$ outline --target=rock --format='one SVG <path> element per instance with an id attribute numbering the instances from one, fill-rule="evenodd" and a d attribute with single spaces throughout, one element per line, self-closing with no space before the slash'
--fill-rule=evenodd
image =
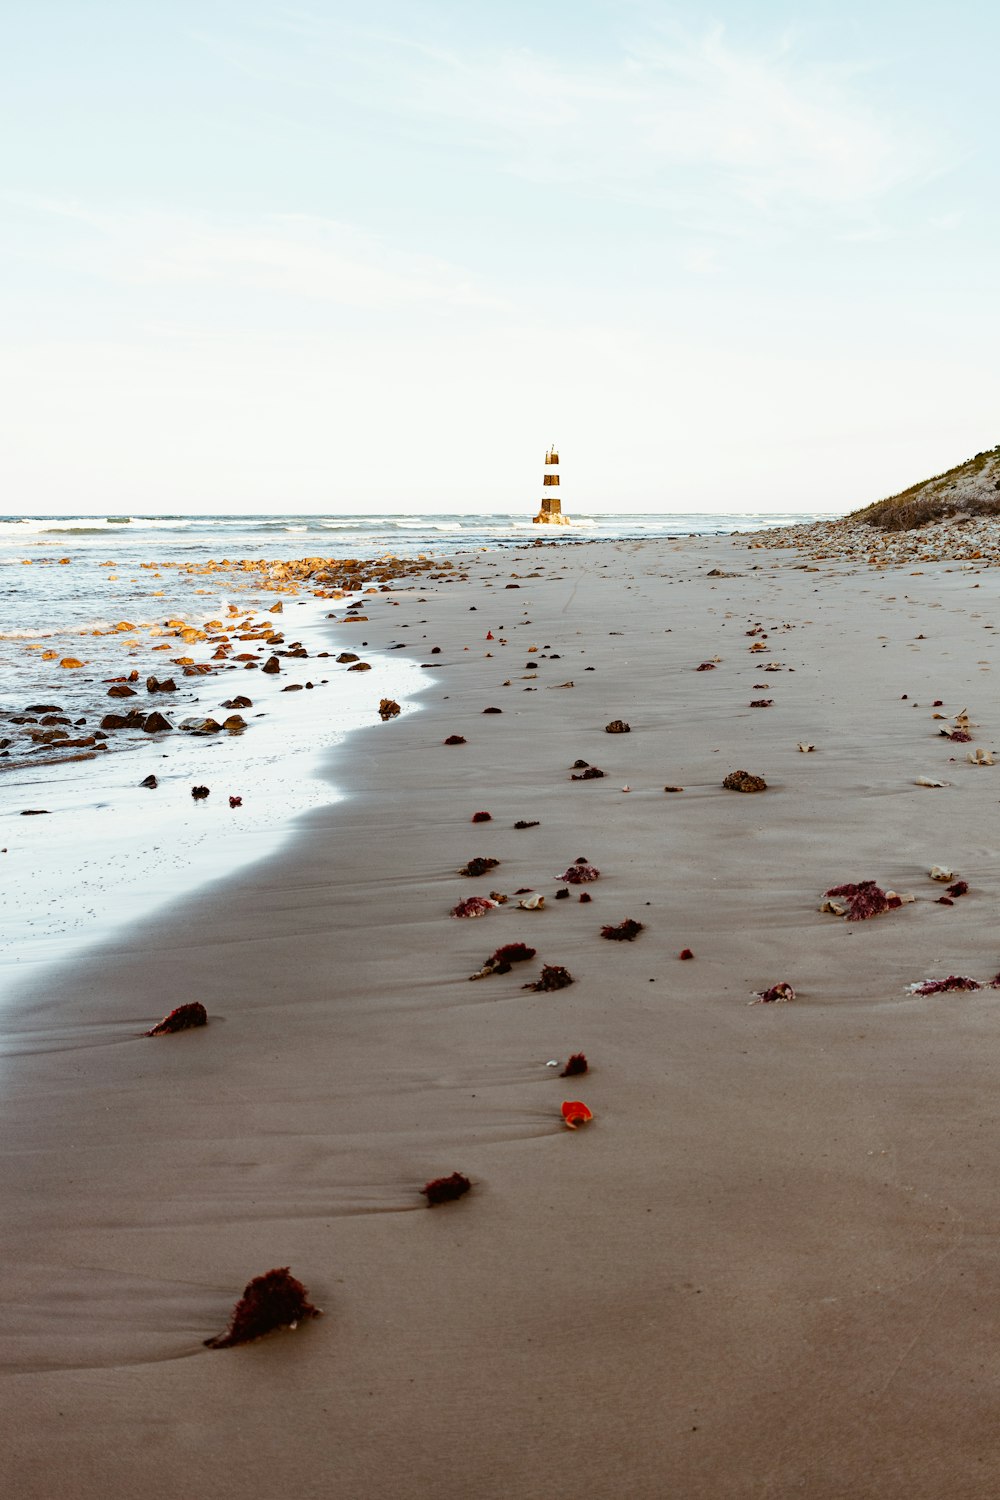
<path id="1" fill-rule="evenodd" d="M 299 691 L 303 689 L 303 684 L 289 684 L 281 690 L 286 693 L 289 692 Z"/>
<path id="2" fill-rule="evenodd" d="M 146 733 L 158 733 L 172 730 L 172 725 L 163 715 L 158 712 L 152 712 L 146 719 L 142 727 Z"/>
<path id="3" fill-rule="evenodd" d="M 78 659 L 69 657 L 60 660 L 59 664 L 61 668 L 70 669 L 82 668 L 84 663 Z"/>
<path id="4" fill-rule="evenodd" d="M 336 661 L 340 664 L 345 664 L 358 661 L 359 659 L 358 654 L 346 651 L 341 653 L 336 657 Z"/>
<path id="5" fill-rule="evenodd" d="M 273 675 L 280 672 L 280 664 L 277 657 L 273 655 L 267 659 L 262 668 L 262 672 Z"/>
<path id="6" fill-rule="evenodd" d="M 383 722 L 395 717 L 399 715 L 401 711 L 400 706 L 395 700 L 384 698 L 380 700 L 379 710 L 379 714 Z"/>
<path id="7" fill-rule="evenodd" d="M 611 734 L 630 733 L 630 725 L 621 719 L 617 719 L 612 721 L 605 726 L 605 732 Z"/>
<path id="8" fill-rule="evenodd" d="M 135 691 L 131 688 L 124 684 L 117 684 L 108 689 L 108 696 L 116 698 L 123 698 L 136 696 Z"/>
<path id="9" fill-rule="evenodd" d="M 218 732 L 222 727 L 219 722 L 210 717 L 202 718 L 191 717 L 183 720 L 179 727 L 186 732 L 198 734 L 209 734 Z"/>
<path id="10" fill-rule="evenodd" d="M 222 729 L 231 732 L 241 731 L 247 727 L 246 722 L 240 714 L 232 714 L 222 723 Z"/>
<path id="11" fill-rule="evenodd" d="M 174 692 L 177 690 L 175 681 L 171 678 L 160 680 L 152 675 L 146 678 L 146 688 L 149 693 L 160 692 Z"/>
<path id="12" fill-rule="evenodd" d="M 359 661 L 348 668 L 349 671 L 354 672 L 365 672 L 371 670 L 371 666 L 368 662 Z"/>
<path id="13" fill-rule="evenodd" d="M 36 714 L 61 713 L 63 711 L 60 705 L 43 704 L 41 705 L 31 705 L 27 706 L 24 712 L 27 714 Z"/>
<path id="14" fill-rule="evenodd" d="M 201 800 L 207 798 L 210 794 L 210 789 L 205 786 L 199 786 L 197 785 L 192 787 L 191 792 L 192 798 L 196 800 Z"/>
<path id="15" fill-rule="evenodd" d="M 109 713 L 102 718 L 100 725 L 101 729 L 106 730 L 110 730 L 119 729 L 125 727 L 126 721 L 125 717 L 119 714 Z"/>
<path id="16" fill-rule="evenodd" d="M 238 695 L 236 698 L 222 702 L 221 707 L 229 709 L 235 709 L 252 707 L 252 700 L 242 695 Z"/>
<path id="17" fill-rule="evenodd" d="M 157 777 L 153 774 L 151 774 L 144 778 L 140 784 L 143 788 L 156 789 L 158 786 L 158 782 Z"/>
<path id="18" fill-rule="evenodd" d="M 725 789 L 748 793 L 760 792 L 767 789 L 767 784 L 764 778 L 752 774 L 744 770 L 738 770 L 727 775 L 722 784 Z"/>

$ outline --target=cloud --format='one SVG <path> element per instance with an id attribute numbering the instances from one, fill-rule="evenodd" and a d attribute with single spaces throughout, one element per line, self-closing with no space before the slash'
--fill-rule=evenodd
<path id="1" fill-rule="evenodd" d="M 463 146 L 489 154 L 500 171 L 608 197 L 663 200 L 680 217 L 714 218 L 718 227 L 735 212 L 745 221 L 784 220 L 797 213 L 842 215 L 872 204 L 897 187 L 934 174 L 942 167 L 941 148 L 914 123 L 897 119 L 879 97 L 877 73 L 813 58 L 786 35 L 757 50 L 737 44 L 720 25 L 696 35 L 652 33 L 617 47 L 599 62 L 568 60 L 522 47 L 505 50 L 443 47 L 399 34 L 354 32 L 347 47 L 350 63 L 338 85 L 360 107 L 394 113 L 452 140 L 458 126 Z"/>

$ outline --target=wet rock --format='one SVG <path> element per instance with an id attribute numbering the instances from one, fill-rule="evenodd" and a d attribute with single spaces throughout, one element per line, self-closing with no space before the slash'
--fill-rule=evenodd
<path id="1" fill-rule="evenodd" d="M 395 700 L 384 698 L 380 700 L 379 711 L 379 715 L 383 722 L 395 717 L 399 715 L 401 711 L 400 706 Z"/>
<path id="2" fill-rule="evenodd" d="M 51 713 L 59 713 L 63 712 L 62 706 L 57 705 L 45 704 L 27 706 L 24 711 L 27 714 L 32 714 L 39 715 Z"/>
<path id="3" fill-rule="evenodd" d="M 284 692 L 294 692 L 303 690 L 303 684 L 288 684 L 281 690 Z"/>
<path id="4" fill-rule="evenodd" d="M 360 660 L 356 653 L 345 651 L 336 656 L 336 661 L 340 664 L 346 664 Z"/>
<path id="5" fill-rule="evenodd" d="M 240 714 L 232 714 L 222 723 L 222 729 L 231 732 L 244 730 L 247 726 L 245 719 Z"/>
<path id="6" fill-rule="evenodd" d="M 149 675 L 146 680 L 146 688 L 149 693 L 164 692 L 174 692 L 177 690 L 175 681 L 171 678 L 160 680 L 155 677 L 155 675 Z"/>
<path id="7" fill-rule="evenodd" d="M 158 712 L 152 712 L 146 719 L 142 727 L 146 733 L 160 733 L 172 730 L 172 726 L 165 716 Z"/>
<path id="8" fill-rule="evenodd" d="M 726 789 L 747 793 L 760 792 L 768 788 L 765 779 L 741 769 L 728 774 L 721 785 Z"/>
<path id="9" fill-rule="evenodd" d="M 136 696 L 135 691 L 125 684 L 116 684 L 109 689 L 107 695 L 116 698 L 124 698 Z"/>
<path id="10" fill-rule="evenodd" d="M 280 673 L 280 664 L 277 657 L 272 654 L 264 664 L 261 670 L 265 673 L 273 675 Z"/>
<path id="11" fill-rule="evenodd" d="M 253 707 L 252 700 L 242 695 L 239 695 L 233 699 L 222 702 L 221 707 L 228 709 L 236 709 Z"/>
<path id="12" fill-rule="evenodd" d="M 158 786 L 158 779 L 154 774 L 150 774 L 141 781 L 140 786 L 150 789 L 156 789 Z"/>
<path id="13" fill-rule="evenodd" d="M 366 672 L 371 670 L 371 666 L 368 662 L 358 661 L 353 666 L 348 667 L 348 671 L 355 672 Z"/>
<path id="14" fill-rule="evenodd" d="M 31 816 L 50 815 L 51 810 L 45 809 L 26 809 L 21 811 L 20 816 Z"/>
<path id="15" fill-rule="evenodd" d="M 201 718 L 194 717 L 183 720 L 179 727 L 186 732 L 196 734 L 210 734 L 219 732 L 222 726 L 213 718 L 209 717 Z"/>
<path id="16" fill-rule="evenodd" d="M 125 727 L 126 720 L 123 715 L 113 713 L 109 713 L 104 716 L 100 722 L 101 729 L 106 730 L 113 730 Z"/>

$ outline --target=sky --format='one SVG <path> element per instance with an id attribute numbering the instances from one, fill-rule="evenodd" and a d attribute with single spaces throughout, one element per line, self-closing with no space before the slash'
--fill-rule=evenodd
<path id="1" fill-rule="evenodd" d="M 722 0 L 715 6 L 654 0 L 166 0 L 7 0 L 0 45 L 0 317 L 0 511 L 14 514 L 499 511 L 537 508 L 546 445 L 560 446 L 566 511 L 849 511 L 999 443 L 1000 7 L 982 2 Z"/>

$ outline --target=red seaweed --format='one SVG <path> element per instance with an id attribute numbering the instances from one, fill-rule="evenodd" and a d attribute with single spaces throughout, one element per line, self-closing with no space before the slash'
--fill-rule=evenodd
<path id="1" fill-rule="evenodd" d="M 585 1074 L 589 1071 L 589 1065 L 585 1054 L 581 1052 L 570 1056 L 565 1067 L 559 1076 L 563 1078 Z"/>
<path id="2" fill-rule="evenodd" d="M 946 888 L 948 896 L 955 898 L 961 897 L 968 893 L 969 887 L 967 882 L 963 880 L 959 880 Z"/>
<path id="3" fill-rule="evenodd" d="M 501 863 L 498 859 L 490 857 L 475 857 L 457 873 L 472 878 L 478 878 Z"/>
<path id="4" fill-rule="evenodd" d="M 678 959 L 685 961 L 694 959 L 694 953 L 688 948 L 684 948 L 678 955 Z"/>
<path id="5" fill-rule="evenodd" d="M 494 974 L 503 974 L 509 972 L 513 964 L 526 961 L 535 957 L 537 950 L 522 943 L 511 943 L 498 948 L 486 961 L 482 969 L 469 978 L 474 980 Z"/>
<path id="6" fill-rule="evenodd" d="M 755 998 L 751 1000 L 749 1004 L 766 1003 L 782 1003 L 794 1001 L 796 997 L 796 993 L 791 985 L 786 982 L 779 982 L 770 988 L 754 993 Z"/>
<path id="7" fill-rule="evenodd" d="M 462 900 L 451 910 L 451 916 L 457 918 L 478 918 L 484 916 L 498 904 L 489 898 L 473 896 Z"/>
<path id="8" fill-rule="evenodd" d="M 210 793 L 210 789 L 205 786 L 193 786 L 191 790 L 192 797 L 196 800 L 207 798 Z"/>
<path id="9" fill-rule="evenodd" d="M 207 1013 L 204 1005 L 200 1002 L 189 1002 L 174 1009 L 155 1026 L 143 1035 L 148 1036 L 156 1036 L 176 1033 L 184 1030 L 207 1025 Z"/>
<path id="10" fill-rule="evenodd" d="M 555 877 L 572 885 L 586 884 L 597 880 L 601 873 L 596 867 L 585 862 L 577 861 L 559 876 Z"/>
<path id="11" fill-rule="evenodd" d="M 851 921 L 865 920 L 895 908 L 901 904 L 899 898 L 889 896 L 872 879 L 856 883 L 850 883 L 831 888 L 824 892 L 825 897 L 841 897 L 849 903 L 850 909 L 846 916 L 846 920 Z"/>
<path id="12" fill-rule="evenodd" d="M 589 892 L 583 891 L 578 898 L 580 904 L 587 904 L 591 902 L 592 898 Z"/>
<path id="13" fill-rule="evenodd" d="M 432 1207 L 444 1203 L 454 1201 L 466 1194 L 472 1187 L 470 1180 L 461 1173 L 455 1172 L 449 1176 L 428 1181 L 421 1191 L 426 1197 L 428 1206 Z"/>
<path id="14" fill-rule="evenodd" d="M 474 823 L 481 823 L 492 820 L 492 815 L 486 811 L 480 811 L 473 814 L 471 821 Z"/>
<path id="15" fill-rule="evenodd" d="M 467 743 L 465 737 L 455 734 L 454 734 L 447 737 L 443 742 L 444 745 L 457 745 Z"/>
<path id="16" fill-rule="evenodd" d="M 975 991 L 984 987 L 973 979 L 962 976 L 949 975 L 946 979 L 934 980 L 927 980 L 908 987 L 909 993 L 927 996 L 955 991 Z"/>
<path id="17" fill-rule="evenodd" d="M 631 919 L 625 919 L 617 926 L 604 926 L 601 930 L 601 936 L 607 940 L 624 941 L 633 941 L 638 934 L 644 929 L 644 924 Z"/>
<path id="18" fill-rule="evenodd" d="M 575 982 L 567 969 L 561 966 L 553 965 L 543 965 L 541 976 L 536 982 L 525 984 L 522 988 L 536 992 L 547 992 L 559 990 Z"/>
<path id="19" fill-rule="evenodd" d="M 294 1329 L 303 1319 L 321 1316 L 321 1310 L 310 1304 L 306 1287 L 285 1268 L 273 1269 L 249 1282 L 233 1310 L 228 1327 L 223 1334 L 204 1341 L 206 1346 L 215 1349 L 226 1348 L 253 1341 L 274 1330 L 285 1328 Z"/>

